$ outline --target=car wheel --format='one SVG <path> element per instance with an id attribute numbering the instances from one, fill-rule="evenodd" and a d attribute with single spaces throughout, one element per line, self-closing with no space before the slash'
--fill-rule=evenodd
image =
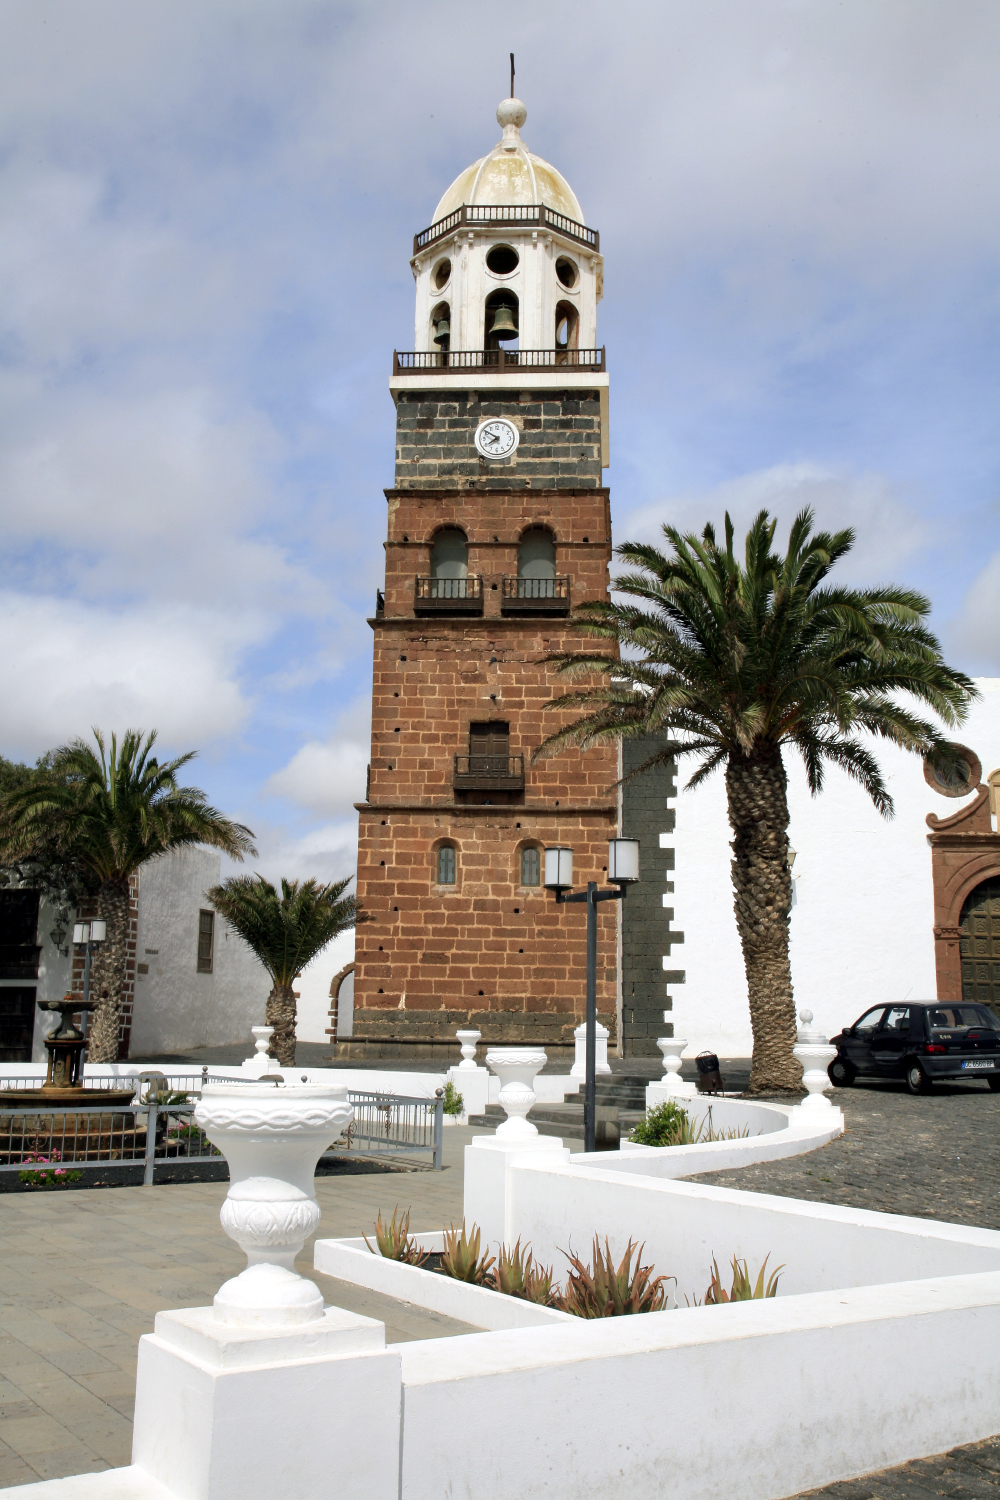
<path id="1" fill-rule="evenodd" d="M 987 1078 L 988 1086 L 992 1092 L 1000 1092 L 1000 1076 L 991 1076 Z"/>
<path id="2" fill-rule="evenodd" d="M 838 1056 L 830 1065 L 828 1069 L 828 1075 L 835 1087 L 849 1087 L 855 1082 L 856 1074 L 851 1064 Z M 1000 1077 L 996 1082 L 1000 1085 Z"/>
<path id="3" fill-rule="evenodd" d="M 916 1095 L 928 1092 L 930 1088 L 930 1083 L 918 1062 L 911 1060 L 906 1064 L 905 1073 L 906 1081 L 909 1092 Z"/>

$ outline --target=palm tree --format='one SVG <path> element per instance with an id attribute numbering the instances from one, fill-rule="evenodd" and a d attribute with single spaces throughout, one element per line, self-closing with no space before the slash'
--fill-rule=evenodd
<path id="1" fill-rule="evenodd" d="M 266 1024 L 275 1027 L 269 1049 L 282 1066 L 295 1066 L 296 997 L 292 985 L 301 972 L 337 935 L 364 920 L 353 897 L 341 898 L 352 877 L 325 886 L 311 879 L 303 883 L 282 879 L 280 899 L 275 887 L 259 875 L 233 877 L 208 891 L 208 900 L 253 951 L 270 976 L 273 984 L 266 1005 Z"/>
<path id="2" fill-rule="evenodd" d="M 669 555 L 650 545 L 626 543 L 615 550 L 634 570 L 615 580 L 614 590 L 625 599 L 584 604 L 574 622 L 583 634 L 615 643 L 621 651 L 548 657 L 566 677 L 599 674 L 603 681 L 552 701 L 550 710 L 587 710 L 544 742 L 536 759 L 566 747 L 652 734 L 673 737 L 632 774 L 673 758 L 691 756 L 697 763 L 690 787 L 724 765 L 732 840 L 734 905 L 746 970 L 753 1038 L 750 1092 L 799 1089 L 800 1069 L 792 1054 L 796 1031 L 788 946 L 791 894 L 784 746 L 799 751 L 813 795 L 823 789 L 824 761 L 839 767 L 860 784 L 886 818 L 894 809 L 877 761 L 860 736 L 879 736 L 914 754 L 951 761 L 956 755 L 937 729 L 899 702 L 904 693 L 928 707 L 949 727 L 961 722 L 976 691 L 970 679 L 943 663 L 938 641 L 926 626 L 930 603 L 917 592 L 892 586 L 855 590 L 824 584 L 831 569 L 853 547 L 854 530 L 813 534 L 813 514 L 807 508 L 795 518 L 784 557 L 771 548 L 777 522 L 761 510 L 747 534 L 742 563 L 734 552 L 732 521 L 726 514 L 724 548 L 708 524 L 700 537 L 664 525 Z"/>
<path id="3" fill-rule="evenodd" d="M 0 808 L 0 864 L 51 854 L 53 847 L 71 864 L 88 873 L 97 888 L 97 913 L 107 921 L 107 940 L 95 951 L 90 988 L 98 1002 L 89 1031 L 88 1057 L 94 1062 L 117 1061 L 122 1003 L 127 974 L 131 877 L 143 864 L 171 850 L 190 845 L 210 845 L 237 859 L 256 853 L 249 828 L 234 823 L 209 804 L 202 790 L 178 786 L 177 772 L 195 756 L 192 751 L 161 765 L 151 753 L 157 732 L 126 731 L 120 747 L 113 733 L 109 757 L 101 731 L 93 730 L 97 750 L 79 738 L 50 754 L 42 771 L 6 795 Z"/>

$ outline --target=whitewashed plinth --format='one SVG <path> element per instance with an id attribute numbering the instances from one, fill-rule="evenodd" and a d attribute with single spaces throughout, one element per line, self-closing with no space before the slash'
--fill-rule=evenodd
<path id="1" fill-rule="evenodd" d="M 295 1329 L 233 1327 L 220 1323 L 210 1307 L 157 1314 L 154 1333 L 140 1339 L 132 1462 L 182 1500 L 253 1500 L 266 1496 L 293 1495 L 299 1500 L 328 1500 L 334 1474 L 338 1493 L 397 1500 L 401 1373 L 398 1350 L 385 1350 L 385 1324 L 333 1307 L 307 1325 Z"/>
<path id="2" fill-rule="evenodd" d="M 469 1115 L 480 1115 L 485 1113 L 488 1101 L 490 1076 L 488 1068 L 474 1065 L 467 1069 L 463 1063 L 449 1068 L 446 1076 L 454 1085 L 463 1098 L 464 1104 L 462 1116 L 443 1116 L 446 1127 L 451 1119 L 452 1124 L 467 1124 Z"/>
<path id="3" fill-rule="evenodd" d="M 609 1030 L 597 1021 L 595 1032 L 595 1076 L 606 1075 L 612 1073 L 607 1058 Z M 580 1080 L 586 1080 L 586 1023 L 574 1029 L 575 1056 L 569 1077 Z"/>
<path id="4" fill-rule="evenodd" d="M 205 1086 L 196 1107 L 195 1120 L 229 1162 L 231 1185 L 219 1216 L 223 1229 L 247 1253 L 248 1269 L 222 1286 L 215 1298 L 215 1316 L 219 1322 L 263 1326 L 301 1324 L 323 1317 L 323 1298 L 316 1285 L 294 1272 L 294 1260 L 318 1225 L 321 1214 L 313 1191 L 317 1159 L 349 1122 L 353 1112 L 344 1087 L 325 1083 L 287 1083 L 277 1074 L 273 1079 L 244 1084 L 235 1082 Z"/>
<path id="5" fill-rule="evenodd" d="M 497 1135 L 476 1137 L 466 1146 L 464 1154 L 464 1215 L 466 1226 L 479 1225 L 484 1242 L 495 1253 L 500 1243 L 512 1244 L 509 1234 L 509 1174 L 511 1166 L 519 1162 L 543 1160 L 546 1164 L 570 1161 L 570 1152 L 559 1138 L 537 1134 L 524 1138 L 504 1138 Z"/>

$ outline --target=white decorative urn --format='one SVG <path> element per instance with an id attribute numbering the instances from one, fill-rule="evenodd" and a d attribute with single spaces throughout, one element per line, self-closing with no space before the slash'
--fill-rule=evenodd
<path id="1" fill-rule="evenodd" d="M 813 1012 L 804 1009 L 800 1014 L 801 1025 L 798 1031 L 798 1041 L 792 1052 L 799 1060 L 803 1069 L 803 1085 L 807 1091 L 807 1096 L 800 1108 L 811 1113 L 833 1109 L 831 1101 L 824 1095 L 833 1088 L 827 1070 L 838 1050 L 819 1031 L 812 1028 Z"/>
<path id="2" fill-rule="evenodd" d="M 697 1093 L 695 1084 L 680 1077 L 682 1055 L 688 1044 L 686 1039 L 660 1037 L 656 1044 L 662 1055 L 664 1076 L 660 1086 L 669 1098 L 694 1098 Z"/>
<path id="3" fill-rule="evenodd" d="M 195 1111 L 195 1121 L 229 1162 L 231 1185 L 220 1214 L 223 1229 L 247 1254 L 248 1268 L 222 1286 L 214 1299 L 216 1317 L 228 1323 L 268 1326 L 306 1323 L 323 1316 L 323 1299 L 316 1285 L 294 1272 L 294 1259 L 319 1223 L 320 1211 L 314 1192 L 315 1167 L 319 1158 L 349 1122 L 353 1112 L 343 1085 L 286 1081 L 283 1074 L 271 1074 L 257 1081 L 205 1085 Z"/>
<path id="4" fill-rule="evenodd" d="M 475 1055 L 476 1051 L 476 1046 L 481 1037 L 481 1032 L 477 1030 L 457 1030 L 456 1035 L 460 1043 L 461 1049 L 462 1062 L 458 1065 L 457 1071 L 476 1071 Z"/>
<path id="5" fill-rule="evenodd" d="M 611 1068 L 607 1060 L 607 1052 L 609 1036 L 608 1028 L 597 1022 L 595 1028 L 595 1076 L 611 1074 Z M 570 1076 L 575 1079 L 586 1080 L 586 1022 L 574 1029 L 575 1056 Z"/>
<path id="6" fill-rule="evenodd" d="M 536 1099 L 532 1083 L 547 1061 L 547 1054 L 542 1049 L 520 1048 L 498 1048 L 487 1052 L 486 1064 L 500 1080 L 499 1102 L 508 1117 L 496 1130 L 496 1137 L 509 1142 L 538 1137 L 537 1127 L 526 1118 Z"/>
<path id="7" fill-rule="evenodd" d="M 277 1058 L 269 1056 L 268 1048 L 275 1029 L 269 1025 L 251 1027 L 255 1045 L 255 1053 L 241 1065 L 241 1072 L 251 1077 L 257 1078 L 281 1071 Z"/>

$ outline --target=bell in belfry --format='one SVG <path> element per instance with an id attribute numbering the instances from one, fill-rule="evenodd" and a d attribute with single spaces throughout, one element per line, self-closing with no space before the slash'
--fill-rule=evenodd
<path id="1" fill-rule="evenodd" d="M 490 329 L 490 335 L 501 339 L 506 338 L 515 338 L 518 334 L 518 330 L 514 321 L 511 307 L 505 303 L 497 307 L 493 323 Z"/>
<path id="2" fill-rule="evenodd" d="M 447 346 L 450 340 L 450 322 L 446 315 L 438 321 L 435 326 L 434 343 L 442 347 Z"/>

